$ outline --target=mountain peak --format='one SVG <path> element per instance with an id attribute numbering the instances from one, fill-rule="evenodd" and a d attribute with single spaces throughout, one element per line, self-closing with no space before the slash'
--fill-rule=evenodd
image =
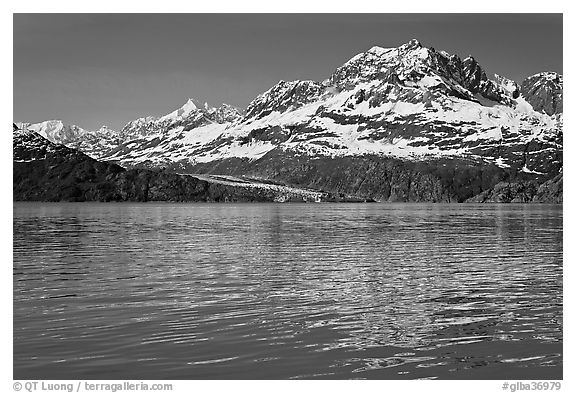
<path id="1" fill-rule="evenodd" d="M 326 85 L 330 84 L 342 88 L 353 85 L 361 81 L 367 81 L 377 79 L 385 79 L 394 76 L 391 74 L 398 74 L 402 73 L 407 75 L 414 70 L 418 72 L 430 67 L 434 50 L 424 47 L 417 39 L 412 39 L 399 47 L 385 48 L 378 46 L 374 46 L 367 51 L 356 55 L 349 60 L 335 71 L 328 79 Z"/>
<path id="2" fill-rule="evenodd" d="M 520 86 L 514 81 L 510 79 L 500 75 L 496 74 L 494 74 L 494 82 L 501 87 L 510 94 L 511 97 L 515 99 L 519 97 L 520 91 Z"/>
<path id="3" fill-rule="evenodd" d="M 416 39 L 414 38 L 402 45 L 402 47 L 409 48 L 422 48 L 422 44 Z"/>
<path id="4" fill-rule="evenodd" d="M 53 120 L 49 120 L 34 124 L 22 123 L 20 128 L 33 131 L 54 143 L 63 144 L 74 141 L 88 133 L 89 132 L 75 125 L 70 124 L 66 124 L 61 120 L 55 119 Z"/>
<path id="5" fill-rule="evenodd" d="M 186 102 L 180 109 L 185 110 L 193 110 L 202 108 L 205 105 L 203 105 L 197 100 L 193 98 L 188 98 Z"/>
<path id="6" fill-rule="evenodd" d="M 57 128 L 62 129 L 65 125 L 63 121 L 59 119 L 53 119 L 51 120 L 47 120 L 37 123 L 36 124 L 36 125 L 40 125 L 45 128 L 53 129 Z"/>
<path id="7" fill-rule="evenodd" d="M 390 54 L 392 50 L 399 50 L 400 52 L 404 52 L 412 50 L 415 50 L 423 48 L 422 44 L 416 39 L 411 39 L 411 40 L 401 45 L 397 48 L 386 48 L 379 46 L 373 46 L 368 50 L 364 53 L 360 53 L 359 55 L 353 57 L 351 60 L 355 60 L 361 57 L 367 53 L 379 56 Z"/>
<path id="8" fill-rule="evenodd" d="M 199 109 L 207 104 L 202 105 L 199 101 L 194 98 L 187 98 L 189 99 L 185 101 L 187 102 L 182 106 L 182 108 Z"/>
<path id="9" fill-rule="evenodd" d="M 160 121 L 170 120 L 174 120 L 188 116 L 191 113 L 204 107 L 200 102 L 192 98 L 188 98 L 185 104 L 179 108 L 168 114 L 160 117 Z"/>

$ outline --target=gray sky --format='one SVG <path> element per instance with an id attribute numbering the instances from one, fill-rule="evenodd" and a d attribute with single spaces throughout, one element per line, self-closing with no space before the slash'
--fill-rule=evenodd
<path id="1" fill-rule="evenodd" d="M 118 130 L 129 121 L 142 116 L 165 114 L 182 105 L 189 96 L 216 107 L 224 102 L 244 109 L 253 98 L 281 80 L 309 79 L 321 81 L 351 57 L 374 46 L 395 47 L 416 37 L 423 45 L 465 57 L 472 54 L 489 74 L 498 73 L 520 82 L 525 77 L 543 71 L 562 71 L 562 14 L 230 14 L 14 14 L 14 121 L 36 122 L 52 119 L 60 119 L 87 129 L 96 129 L 105 124 Z"/>

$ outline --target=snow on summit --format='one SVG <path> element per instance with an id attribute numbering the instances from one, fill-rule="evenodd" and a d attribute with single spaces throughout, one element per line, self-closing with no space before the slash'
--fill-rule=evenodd
<path id="1" fill-rule="evenodd" d="M 183 106 L 172 112 L 157 119 L 160 121 L 181 119 L 189 115 L 193 112 L 203 107 L 199 102 L 191 98 L 190 97 Z"/>

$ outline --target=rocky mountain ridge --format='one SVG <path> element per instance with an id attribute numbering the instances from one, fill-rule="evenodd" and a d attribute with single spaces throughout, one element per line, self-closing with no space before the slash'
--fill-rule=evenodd
<path id="1" fill-rule="evenodd" d="M 230 122 L 237 120 L 240 116 L 239 110 L 227 104 L 222 104 L 219 108 L 209 107 L 207 103 L 202 105 L 197 100 L 189 98 L 183 106 L 166 115 L 158 117 L 150 116 L 137 119 L 129 122 L 122 128 L 119 134 L 127 141 L 141 137 L 145 137 L 153 135 L 161 134 L 172 128 L 181 127 L 188 130 L 204 125 L 214 123 L 220 124 Z"/>

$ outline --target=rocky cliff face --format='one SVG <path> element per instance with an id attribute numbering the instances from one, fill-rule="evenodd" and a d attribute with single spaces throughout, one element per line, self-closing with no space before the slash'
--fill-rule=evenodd
<path id="1" fill-rule="evenodd" d="M 555 177 L 543 183 L 534 180 L 530 180 L 510 182 L 499 182 L 493 187 L 465 201 L 467 202 L 478 203 L 527 203 L 531 202 L 561 204 L 563 201 L 563 176 L 560 174 Z"/>

